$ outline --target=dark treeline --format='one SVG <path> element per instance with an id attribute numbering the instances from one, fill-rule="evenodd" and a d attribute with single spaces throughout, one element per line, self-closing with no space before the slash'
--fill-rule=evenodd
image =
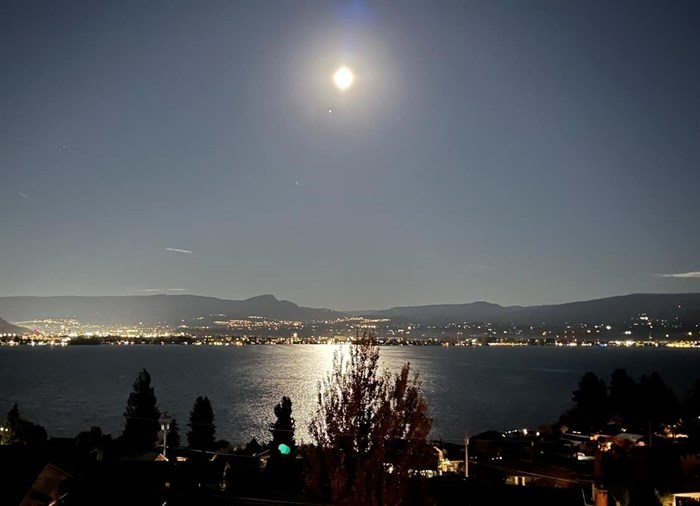
<path id="1" fill-rule="evenodd" d="M 700 380 L 699 378 L 681 400 L 656 372 L 643 376 L 637 381 L 627 373 L 625 369 L 617 369 L 611 373 L 609 383 L 592 372 L 588 372 L 580 379 L 577 389 L 573 391 L 574 406 L 560 417 L 559 425 L 586 432 L 602 430 L 609 426 L 618 426 L 626 431 L 644 434 L 658 430 L 663 426 L 668 430 L 681 427 L 690 428 L 700 415 Z"/>

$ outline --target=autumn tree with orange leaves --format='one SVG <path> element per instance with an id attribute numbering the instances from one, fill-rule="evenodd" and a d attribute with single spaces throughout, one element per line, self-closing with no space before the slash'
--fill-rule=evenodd
<path id="1" fill-rule="evenodd" d="M 407 503 L 411 470 L 420 469 L 422 459 L 430 452 L 427 442 L 432 423 L 427 404 L 421 393 L 418 378 L 410 375 L 410 363 L 406 363 L 398 373 L 380 372 L 378 368 L 379 349 L 372 339 L 367 338 L 345 351 L 339 349 L 334 356 L 332 369 L 319 384 L 317 410 L 308 428 L 314 444 L 307 454 L 307 492 L 311 497 L 338 505 L 362 504 L 367 505 L 398 505 Z"/>

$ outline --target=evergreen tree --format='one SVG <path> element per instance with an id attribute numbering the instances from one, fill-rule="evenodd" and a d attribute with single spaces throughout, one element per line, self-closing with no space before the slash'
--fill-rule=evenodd
<path id="1" fill-rule="evenodd" d="M 640 380 L 639 387 L 639 416 L 638 425 L 640 429 L 656 428 L 657 425 L 663 422 L 667 422 L 671 423 L 677 421 L 680 414 L 680 405 L 673 391 L 665 383 L 657 372 L 653 372 L 650 376 L 643 375 Z"/>
<path id="2" fill-rule="evenodd" d="M 274 408 L 274 413 L 277 419 L 269 428 L 273 438 L 271 444 L 271 458 L 278 458 L 281 454 L 279 445 L 283 445 L 290 450 L 285 455 L 294 455 L 296 451 L 296 446 L 294 437 L 295 429 L 295 421 L 292 416 L 292 402 L 289 397 L 283 396 L 280 402 Z"/>
<path id="3" fill-rule="evenodd" d="M 299 473 L 299 468 L 296 464 L 296 446 L 294 438 L 295 422 L 292 416 L 292 401 L 284 395 L 279 403 L 275 405 L 274 410 L 276 421 L 268 426 L 273 438 L 270 444 L 270 457 L 265 468 L 265 472 L 271 485 L 280 489 L 298 489 L 301 484 Z"/>
<path id="4" fill-rule="evenodd" d="M 193 449 L 204 450 L 212 450 L 215 446 L 215 431 L 214 416 L 211 404 L 208 398 L 206 397 L 198 397 L 195 402 L 191 411 L 188 425 L 190 429 L 187 434 L 189 447 Z"/>
<path id="5" fill-rule="evenodd" d="M 21 420 L 19 414 L 18 405 L 15 403 L 12 408 L 8 411 L 6 421 L 2 429 L 2 438 L 0 442 L 4 445 L 18 444 L 18 434 L 17 434 L 20 421 Z"/>
<path id="6" fill-rule="evenodd" d="M 599 429 L 609 420 L 608 413 L 607 390 L 604 380 L 600 378 L 594 373 L 589 371 L 580 379 L 579 388 L 573 392 L 573 399 L 576 404 L 577 422 L 582 428 L 589 429 Z"/>
<path id="7" fill-rule="evenodd" d="M 170 423 L 170 426 L 167 437 L 167 443 L 168 447 L 174 448 L 178 448 L 181 444 L 181 440 L 179 431 L 179 427 L 175 418 L 174 417 Z"/>
<path id="8" fill-rule="evenodd" d="M 18 444 L 27 445 L 34 445 L 46 443 L 47 438 L 47 434 L 45 429 L 41 426 L 21 418 L 16 402 L 8 412 L 6 421 L 2 429 L 0 440 L 0 444 L 7 445 L 14 445 Z"/>
<path id="9" fill-rule="evenodd" d="M 152 449 L 158 440 L 160 428 L 160 414 L 151 381 L 151 377 L 147 370 L 143 369 L 138 375 L 133 385 L 133 390 L 129 396 L 124 414 L 126 422 L 122 437 L 122 441 L 129 447 L 143 450 Z"/>
<path id="10" fill-rule="evenodd" d="M 617 369 L 612 373 L 609 388 L 609 397 L 608 401 L 609 407 L 609 412 L 626 426 L 629 427 L 633 423 L 636 400 L 638 393 L 638 386 L 634 379 L 628 375 L 625 369 Z"/>

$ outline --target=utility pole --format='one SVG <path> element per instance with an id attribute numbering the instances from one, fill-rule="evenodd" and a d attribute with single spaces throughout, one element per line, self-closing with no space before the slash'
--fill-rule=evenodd
<path id="1" fill-rule="evenodd" d="M 469 478 L 469 457 L 468 450 L 469 438 L 468 434 L 465 433 L 464 439 L 465 453 L 465 478 Z"/>

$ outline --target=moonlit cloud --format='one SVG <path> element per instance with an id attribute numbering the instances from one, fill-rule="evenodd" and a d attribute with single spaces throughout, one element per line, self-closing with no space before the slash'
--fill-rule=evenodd
<path id="1" fill-rule="evenodd" d="M 29 200 L 30 200 L 30 197 L 27 195 L 21 192 L 18 192 L 18 195 L 24 199 Z"/>
<path id="2" fill-rule="evenodd" d="M 659 274 L 655 275 L 659 277 L 670 278 L 679 278 L 683 279 L 690 278 L 700 278 L 700 271 L 693 271 L 689 272 L 683 273 Z"/>
<path id="3" fill-rule="evenodd" d="M 180 253 L 191 254 L 193 253 L 193 251 L 184 249 L 174 248 L 166 247 L 165 250 L 172 252 Z"/>
<path id="4" fill-rule="evenodd" d="M 188 291 L 188 289 L 186 288 L 165 288 L 167 289 L 161 288 L 145 288 L 147 289 L 142 289 L 139 291 L 144 292 L 150 293 L 159 292 L 181 292 Z"/>

